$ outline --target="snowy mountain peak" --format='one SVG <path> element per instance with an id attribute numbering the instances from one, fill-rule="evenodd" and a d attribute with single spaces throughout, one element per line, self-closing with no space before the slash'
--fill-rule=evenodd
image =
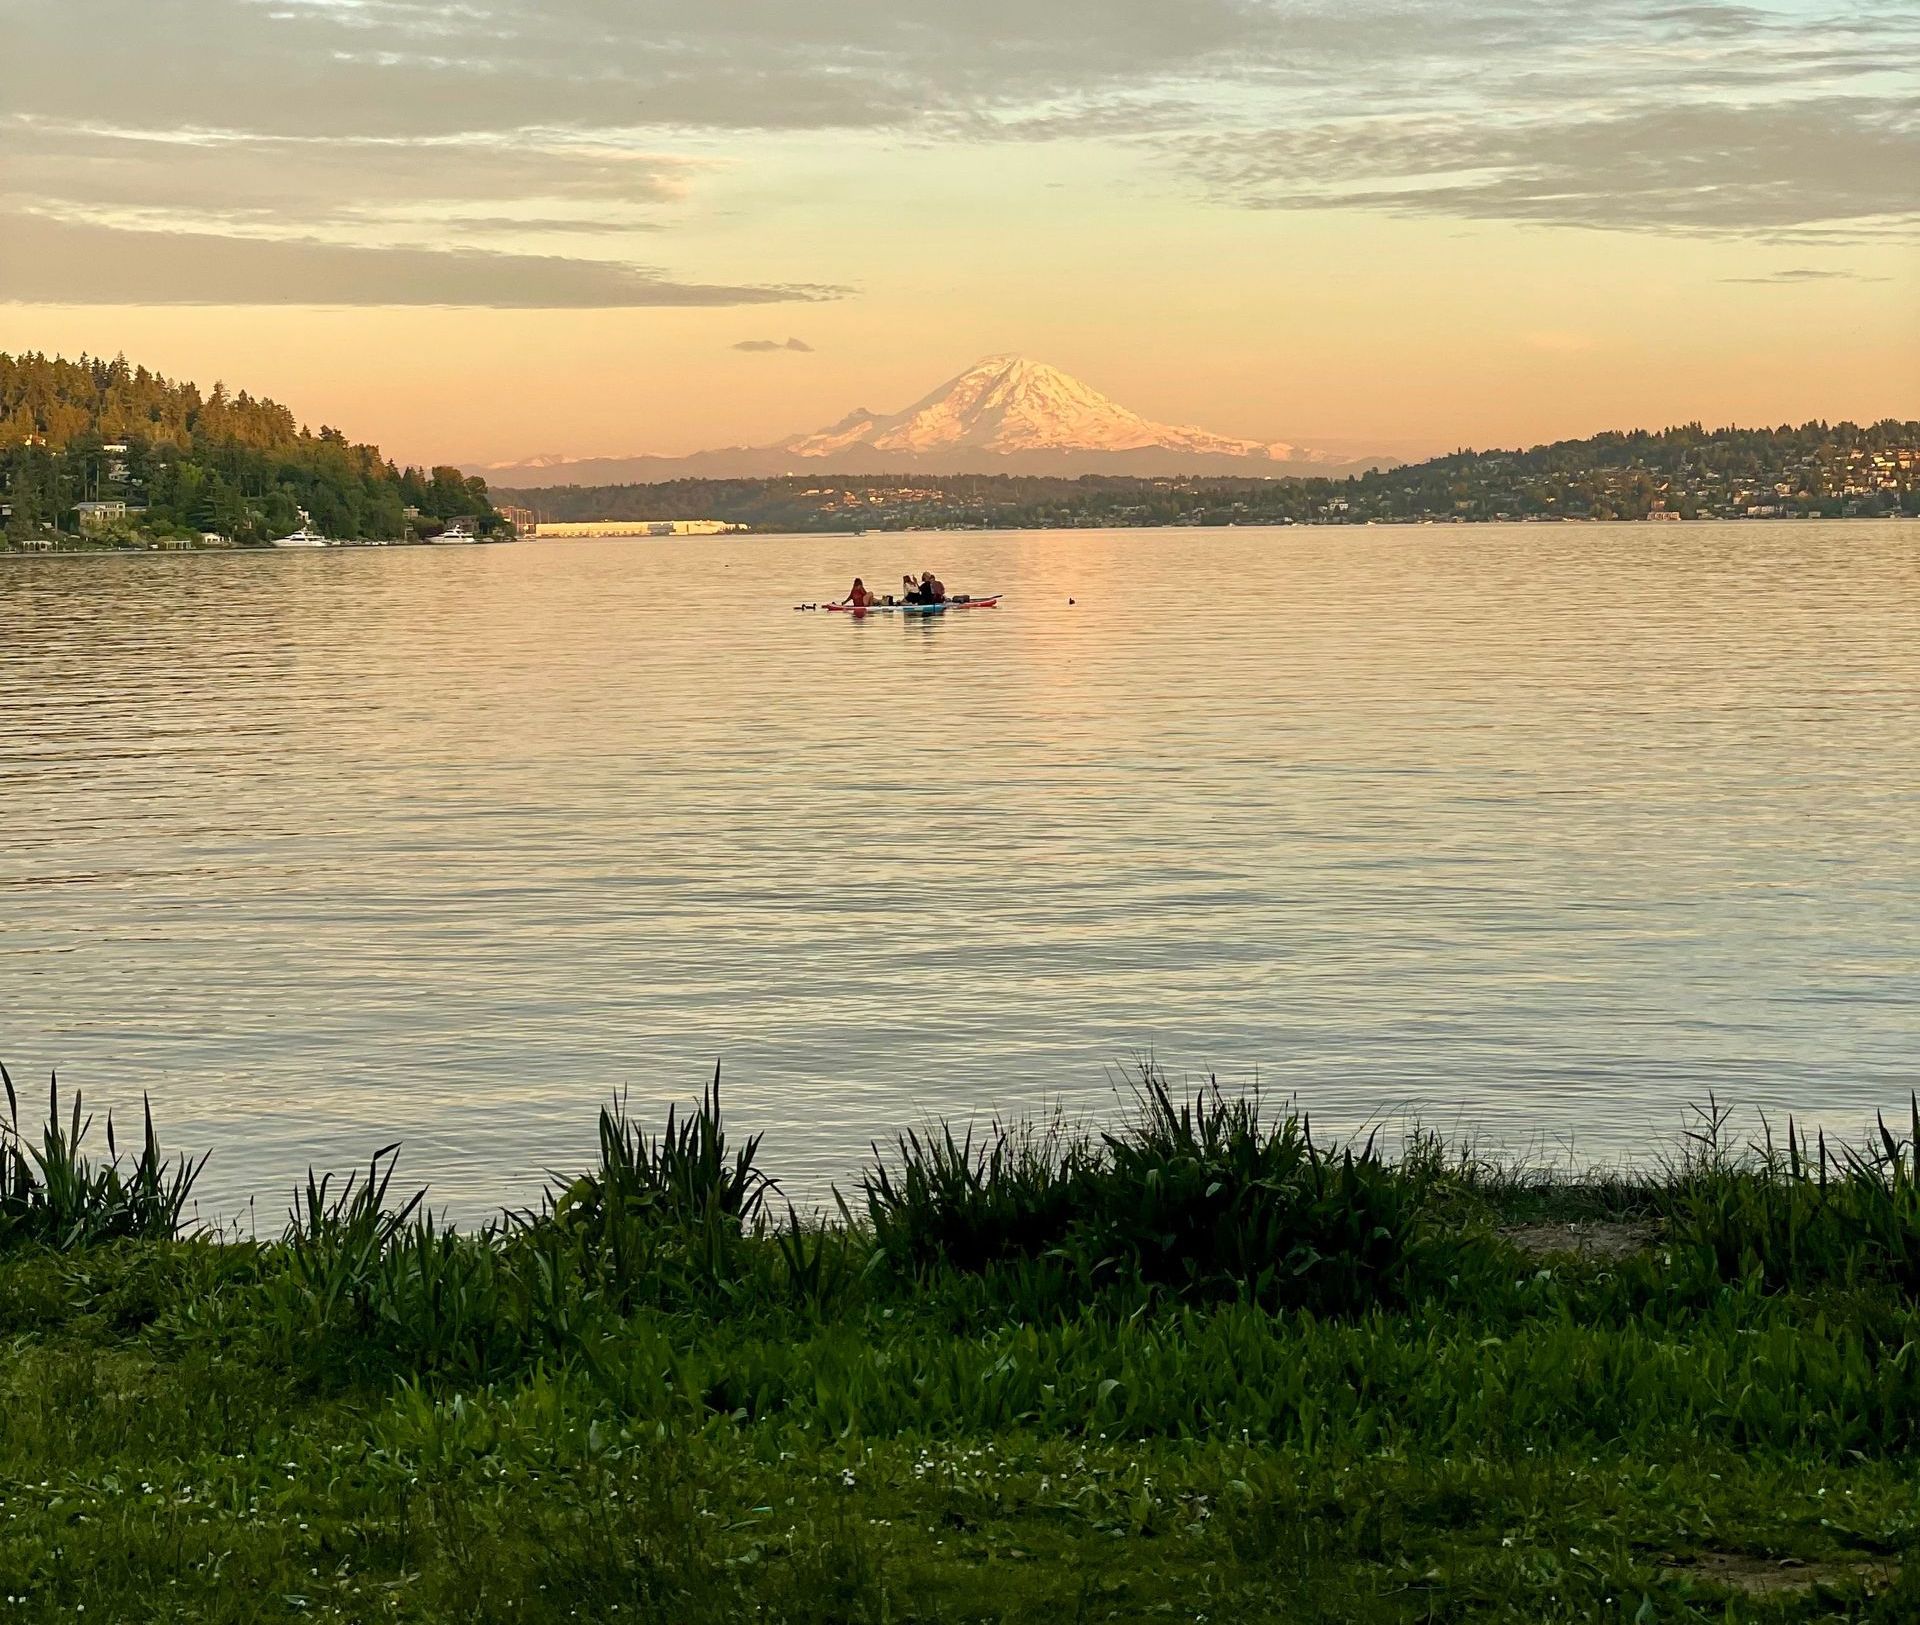
<path id="1" fill-rule="evenodd" d="M 827 427 L 763 446 L 729 448 L 682 457 L 627 457 L 497 465 L 481 470 L 498 485 L 525 486 L 697 477 L 762 477 L 798 473 L 802 467 L 842 473 L 918 472 L 1065 475 L 1092 473 L 1163 476 L 1177 473 L 1270 476 L 1286 473 L 1340 472 L 1393 463 L 1239 438 L 1146 419 L 1058 368 L 1022 354 L 986 356 L 904 410 L 888 414 L 860 408 Z"/>
<path id="2" fill-rule="evenodd" d="M 1106 453 L 1151 450 L 1268 460 L 1299 458 L 1294 448 L 1217 435 L 1201 429 L 1151 422 L 1052 365 L 1015 353 L 985 357 L 903 411 L 889 415 L 855 413 L 828 428 L 783 442 L 781 448 L 801 457 L 832 457 L 855 447 L 890 453 L 924 454 L 964 449 L 1003 455 L 1022 453 Z"/>

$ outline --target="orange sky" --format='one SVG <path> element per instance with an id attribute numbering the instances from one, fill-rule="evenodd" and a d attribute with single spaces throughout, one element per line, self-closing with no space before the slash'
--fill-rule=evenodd
<path id="1" fill-rule="evenodd" d="M 907 3 L 883 16 L 850 0 L 730 15 L 673 3 L 631 32 L 585 1 L 490 0 L 453 14 L 410 0 L 369 11 L 301 0 L 273 13 L 232 0 L 182 0 L 170 29 L 117 0 L 122 25 L 78 41 L 52 21 L 26 24 L 0 191 L 0 348 L 124 353 L 170 373 L 262 391 L 406 459 L 488 462 L 547 452 L 598 456 L 762 443 L 866 407 L 893 411 L 985 353 L 1017 350 L 1059 365 L 1147 416 L 1254 438 L 1406 454 L 1670 423 L 1920 416 L 1920 23 L 1909 7 L 1551 5 L 1533 17 L 1439 4 L 1430 27 L 1363 0 L 1336 12 L 1198 0 L 1176 30 L 1145 0 L 1110 0 L 1097 42 L 1063 0 L 955 21 L 946 8 Z M 156 50 L 202 80 L 190 123 L 147 68 Z M 103 92 L 84 120 L 51 88 L 85 65 Z"/>

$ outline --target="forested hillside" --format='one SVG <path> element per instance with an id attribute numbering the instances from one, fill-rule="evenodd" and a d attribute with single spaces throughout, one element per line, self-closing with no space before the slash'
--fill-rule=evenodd
<path id="1" fill-rule="evenodd" d="M 217 383 L 204 395 L 194 383 L 172 380 L 126 361 L 0 354 L 0 501 L 7 506 L 5 537 L 16 545 L 34 538 L 79 539 L 78 503 L 125 502 L 127 516 L 98 523 L 93 534 L 102 540 L 212 533 L 241 545 L 259 544 L 299 526 L 304 511 L 315 528 L 334 538 L 392 540 L 436 532 L 442 521 L 460 515 L 492 516 L 484 481 L 450 468 L 397 468 L 372 445 L 353 443 L 336 427 L 307 430 L 283 404 Z"/>

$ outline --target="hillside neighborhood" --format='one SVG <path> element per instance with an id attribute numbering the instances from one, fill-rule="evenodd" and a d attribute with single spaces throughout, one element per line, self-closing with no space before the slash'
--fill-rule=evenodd
<path id="1" fill-rule="evenodd" d="M 1597 436 L 1519 451 L 1472 451 L 1344 478 L 1158 477 L 887 474 L 728 480 L 697 479 L 607 486 L 569 486 L 494 494 L 523 506 L 539 522 L 705 519 L 766 531 L 843 531 L 868 529 L 1087 528 L 1176 525 L 1748 520 L 1920 516 L 1920 422 L 1887 421 L 1871 426 L 1812 424 L 1768 430 L 1682 428 Z"/>

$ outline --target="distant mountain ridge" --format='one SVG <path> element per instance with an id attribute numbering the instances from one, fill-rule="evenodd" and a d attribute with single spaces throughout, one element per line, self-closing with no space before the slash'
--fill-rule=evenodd
<path id="1" fill-rule="evenodd" d="M 1056 367 L 1019 355 L 996 355 L 981 360 L 900 412 L 882 415 L 863 407 L 822 429 L 789 437 L 770 446 L 729 448 L 677 457 L 654 456 L 572 459 L 550 455 L 468 469 L 495 483 L 524 489 L 566 484 L 615 484 L 685 478 L 756 478 L 813 471 L 870 474 L 896 472 L 1050 475 L 1339 474 L 1397 465 L 1391 456 L 1353 457 L 1284 443 L 1266 443 L 1146 419 Z"/>

